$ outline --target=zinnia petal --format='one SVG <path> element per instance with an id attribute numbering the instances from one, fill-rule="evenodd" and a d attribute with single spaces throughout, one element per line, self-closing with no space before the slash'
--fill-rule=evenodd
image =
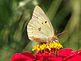
<path id="1" fill-rule="evenodd" d="M 63 59 L 66 61 L 81 61 L 81 50 L 77 50 L 79 51 L 74 52 L 65 58 Z"/>
<path id="2" fill-rule="evenodd" d="M 71 54 L 72 53 L 72 49 L 70 48 L 65 48 L 60 50 L 59 49 L 58 55 L 61 56 L 65 57 Z"/>
<path id="3" fill-rule="evenodd" d="M 11 59 L 11 61 L 33 61 L 34 60 L 33 56 L 29 53 L 24 54 L 26 53 L 20 54 L 21 53 L 17 53 L 13 55 Z M 27 54 L 28 54 L 28 55 L 27 56 Z"/>

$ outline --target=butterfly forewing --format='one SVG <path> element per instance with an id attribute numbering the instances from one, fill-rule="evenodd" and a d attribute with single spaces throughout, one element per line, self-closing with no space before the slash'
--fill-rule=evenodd
<path id="1" fill-rule="evenodd" d="M 54 31 L 51 23 L 48 18 L 43 11 L 39 6 L 36 6 L 33 13 L 32 17 L 27 26 L 27 30 L 29 39 L 33 41 L 44 42 L 49 41 L 48 38 L 52 38 L 54 35 Z"/>

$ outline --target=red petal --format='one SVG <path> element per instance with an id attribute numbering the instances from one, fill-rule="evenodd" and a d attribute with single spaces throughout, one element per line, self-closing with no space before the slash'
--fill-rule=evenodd
<path id="1" fill-rule="evenodd" d="M 81 50 L 79 50 L 77 51 L 72 53 L 68 56 L 65 58 L 63 59 L 66 61 L 81 61 Z"/>
<path id="2" fill-rule="evenodd" d="M 73 57 L 71 57 L 64 61 L 81 61 L 81 55 L 77 55 Z"/>
<path id="3" fill-rule="evenodd" d="M 13 55 L 11 59 L 11 61 L 28 61 L 26 60 L 31 61 L 32 61 L 34 60 L 30 57 L 22 54 L 17 53 Z"/>
<path id="4" fill-rule="evenodd" d="M 48 57 L 49 61 L 62 61 L 64 59 L 60 57 L 49 57 L 49 59 Z"/>
<path id="5" fill-rule="evenodd" d="M 22 54 L 32 58 L 34 59 L 36 57 L 34 55 L 28 52 L 26 52 L 22 53 Z"/>
<path id="6" fill-rule="evenodd" d="M 65 57 L 72 53 L 72 49 L 68 48 L 63 48 L 65 49 L 61 49 L 58 53 L 59 56 L 61 56 Z"/>

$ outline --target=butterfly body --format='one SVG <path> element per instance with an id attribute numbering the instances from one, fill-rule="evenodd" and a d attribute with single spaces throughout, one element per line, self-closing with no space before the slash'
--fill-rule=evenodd
<path id="1" fill-rule="evenodd" d="M 33 13 L 32 17 L 27 26 L 27 30 L 29 39 L 33 41 L 40 42 L 47 42 L 58 41 L 56 36 L 54 34 L 54 30 L 52 25 L 50 21 L 43 11 L 39 6 L 36 6 Z"/>

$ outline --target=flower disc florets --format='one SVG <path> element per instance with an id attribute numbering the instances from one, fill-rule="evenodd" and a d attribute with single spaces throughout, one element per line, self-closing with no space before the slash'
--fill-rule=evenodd
<path id="1" fill-rule="evenodd" d="M 56 52 L 60 49 L 64 47 L 58 42 L 51 42 L 49 43 L 37 44 L 38 45 L 34 46 L 32 50 L 37 52 L 44 53 L 52 53 L 56 54 Z"/>

